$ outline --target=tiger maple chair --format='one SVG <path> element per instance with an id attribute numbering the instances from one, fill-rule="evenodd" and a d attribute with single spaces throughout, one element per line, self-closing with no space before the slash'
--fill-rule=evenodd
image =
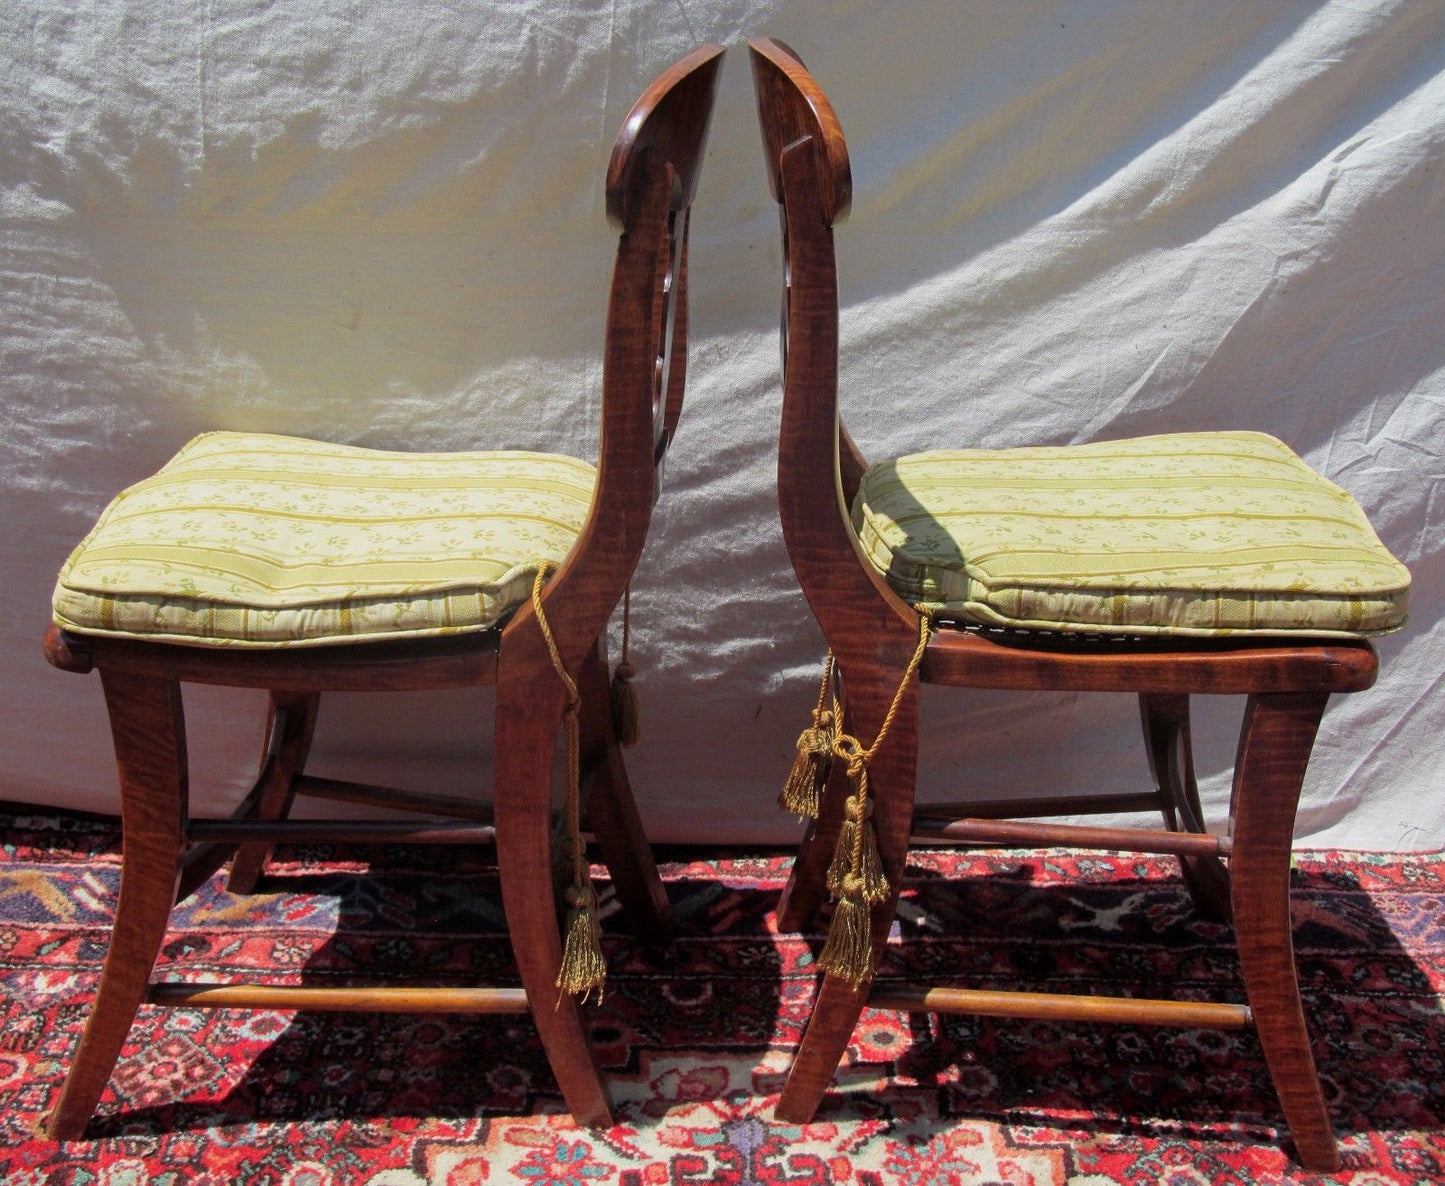
<path id="1" fill-rule="evenodd" d="M 100 671 L 119 766 L 123 839 L 120 897 L 98 994 L 47 1133 L 58 1140 L 83 1134 L 140 1005 L 497 1013 L 531 1011 L 568 1108 L 580 1124 L 610 1124 L 610 1102 L 571 990 L 601 988 L 595 905 L 576 820 L 579 777 L 589 785 L 589 822 L 630 923 L 645 937 L 665 934 L 670 908 L 639 822 L 609 711 L 605 628 L 636 567 L 684 395 L 688 226 L 723 50 L 704 45 L 667 70 L 645 91 L 624 122 L 606 172 L 606 213 L 620 232 L 605 332 L 601 437 L 597 464 L 535 452 L 395 454 L 284 437 L 222 432 L 195 438 L 156 475 L 120 494 L 62 569 L 44 649 L 52 664 L 72 672 Z M 231 888 L 252 889 L 272 841 L 495 843 L 504 905 L 522 988 L 325 988 L 149 983 L 173 906 L 235 855 Z M 321 692 L 473 687 L 496 685 L 493 804 L 351 784 L 303 773 Z M 268 690 L 268 744 L 254 789 L 229 820 L 189 818 L 182 681 Z M 585 948 L 580 974 L 567 982 L 554 873 L 551 788 L 555 737 L 565 718 L 569 740 L 570 924 Z M 405 808 L 450 820 L 317 822 L 286 819 L 295 794 Z"/>
<path id="2" fill-rule="evenodd" d="M 1409 575 L 1380 544 L 1356 504 L 1270 436 L 1214 432 L 1057 448 L 926 453 L 868 466 L 839 419 L 837 401 L 838 302 L 832 227 L 846 216 L 852 192 L 847 149 L 832 107 L 796 54 L 768 38 L 749 42 L 770 187 L 782 210 L 785 274 L 783 411 L 778 455 L 782 528 L 797 577 L 830 647 L 832 661 L 784 801 L 807 815 L 817 806 L 779 907 L 782 930 L 807 928 L 832 892 L 836 899 L 814 1011 L 776 1109 L 781 1120 L 811 1120 L 865 1008 L 1256 1030 L 1301 1161 L 1311 1169 L 1333 1169 L 1339 1160 L 1306 1032 L 1292 953 L 1288 882 L 1293 819 L 1311 745 L 1329 694 L 1367 689 L 1376 678 L 1376 652 L 1361 636 L 1402 625 Z M 972 843 L 1064 845 L 1178 854 L 1196 906 L 1209 918 L 1232 920 L 1249 1004 L 1198 1003 L 871 983 L 895 910 L 910 838 Z M 959 687 L 1137 693 L 1155 788 L 1150 793 L 926 806 L 914 815 L 919 680 Z M 1190 754 L 1189 696 L 1222 693 L 1247 695 L 1226 835 L 1206 832 Z M 1167 830 L 1034 824 L 1004 817 L 1157 810 Z M 1185 513 L 1210 539 L 1170 538 L 1165 516 Z M 1267 549 L 1281 580 L 1253 558 L 1226 555 L 1233 548 Z M 834 667 L 842 695 L 831 699 Z"/>

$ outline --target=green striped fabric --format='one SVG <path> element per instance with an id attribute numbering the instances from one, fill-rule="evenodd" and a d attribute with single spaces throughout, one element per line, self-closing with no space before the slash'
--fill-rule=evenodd
<path id="1" fill-rule="evenodd" d="M 415 454 L 379 451 L 272 435 L 217 432 L 193 438 L 160 472 L 119 494 L 66 562 L 53 601 L 55 621 L 66 630 L 208 646 L 296 646 L 448 634 L 489 628 L 525 599 L 540 562 L 562 560 L 574 545 L 591 506 L 596 477 L 594 466 L 567 456 L 522 452 Z"/>
<path id="2" fill-rule="evenodd" d="M 1349 636 L 1387 632 L 1404 625 L 1410 574 L 1382 545 L 1351 495 L 1317 474 L 1283 443 L 1261 432 L 1214 432 L 1170 435 L 1061 447 L 926 452 L 874 465 L 866 472 L 854 508 L 854 521 L 867 556 L 902 597 L 978 624 L 1093 633 Z"/>

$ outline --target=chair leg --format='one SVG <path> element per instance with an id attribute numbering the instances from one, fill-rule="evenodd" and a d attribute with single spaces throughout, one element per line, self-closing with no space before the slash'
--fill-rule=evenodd
<path id="1" fill-rule="evenodd" d="M 871 908 L 872 951 L 869 977 L 855 989 L 838 976 L 824 975 L 806 1031 L 775 1110 L 776 1119 L 790 1123 L 810 1123 L 837 1069 L 869 995 L 872 975 L 882 956 L 893 921 L 906 864 L 912 818 L 917 752 L 918 718 L 918 685 L 916 679 L 904 693 L 885 742 L 869 765 L 869 783 L 879 855 L 889 888 L 889 898 Z M 866 741 L 875 738 L 897 688 L 898 672 L 892 670 L 846 681 L 849 695 L 846 717 L 848 730 Z M 830 778 L 829 795 L 838 799 Z"/>
<path id="2" fill-rule="evenodd" d="M 1142 724 L 1151 771 L 1165 803 L 1163 813 L 1166 825 L 1172 830 L 1204 831 L 1203 811 L 1197 790 L 1190 738 L 1189 699 L 1187 695 L 1140 694 Z M 1180 860 L 1185 883 L 1199 915 L 1208 921 L 1226 923 L 1230 918 L 1228 873 L 1218 858 L 1203 856 L 1182 856 Z"/>
<path id="3" fill-rule="evenodd" d="M 112 731 L 120 780 L 123 841 L 120 894 L 99 989 L 59 1099 L 46 1124 L 46 1136 L 58 1140 L 80 1139 L 105 1088 L 137 1012 L 146 997 L 151 972 L 160 951 L 175 896 L 187 807 L 187 769 L 184 725 L 179 684 L 174 680 L 101 672 Z"/>
<path id="4" fill-rule="evenodd" d="M 777 910 L 777 927 L 781 932 L 797 932 L 810 929 L 829 897 L 825 880 L 843 820 L 844 803 L 849 791 L 849 781 L 843 763 L 834 760 L 822 799 L 819 818 L 809 823 L 782 893 Z"/>
<path id="5" fill-rule="evenodd" d="M 1289 871 L 1293 824 L 1304 773 L 1328 694 L 1306 693 L 1251 696 L 1247 704 L 1236 766 L 1231 808 L 1233 850 L 1230 866 L 1234 923 L 1245 985 L 1256 1028 L 1301 1163 L 1310 1170 L 1328 1172 L 1339 1168 L 1338 1152 L 1317 1075 L 1299 993 L 1290 924 Z"/>
<path id="6" fill-rule="evenodd" d="M 613 886 L 634 934 L 648 942 L 664 940 L 672 931 L 672 912 L 638 813 L 610 712 L 610 688 L 604 644 L 600 639 L 577 675 L 581 702 L 581 762 L 584 780 L 590 777 L 584 811 L 611 876 Z"/>
<path id="7" fill-rule="evenodd" d="M 314 734 L 320 698 L 318 693 L 272 691 L 270 695 L 260 798 L 256 806 L 255 818 L 263 820 L 283 820 L 288 816 L 295 794 L 294 785 L 306 762 Z M 240 844 L 232 861 L 227 883 L 227 890 L 234 894 L 253 894 L 271 852 L 271 845 L 260 840 Z"/>
<path id="8" fill-rule="evenodd" d="M 551 851 L 550 798 L 553 754 L 560 715 L 560 701 L 547 700 L 533 681 L 502 671 L 498 681 L 494 766 L 494 801 L 498 861 L 504 905 L 512 945 L 537 1028 L 567 1106 L 578 1124 L 601 1128 L 613 1123 L 609 1094 L 590 1047 L 577 1002 L 556 987 L 562 959 Z"/>

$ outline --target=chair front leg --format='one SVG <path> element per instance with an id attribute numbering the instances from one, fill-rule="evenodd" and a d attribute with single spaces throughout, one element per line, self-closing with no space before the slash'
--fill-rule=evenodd
<path id="1" fill-rule="evenodd" d="M 272 691 L 269 698 L 266 743 L 263 759 L 263 784 L 254 817 L 263 820 L 282 820 L 288 817 L 295 795 L 295 781 L 302 773 L 313 739 L 320 699 L 317 693 Z M 239 845 L 232 861 L 227 883 L 228 891 L 235 894 L 253 894 L 271 851 L 271 845 L 260 840 Z"/>
<path id="2" fill-rule="evenodd" d="M 586 793 L 585 812 L 625 915 L 634 934 L 646 942 L 660 942 L 672 932 L 673 915 L 635 802 L 610 712 L 610 690 L 604 641 L 600 638 L 579 672 L 577 681 L 581 700 L 581 761 Z"/>
<path id="3" fill-rule="evenodd" d="M 1319 1083 L 1300 997 L 1291 937 L 1289 871 L 1293 828 L 1299 793 L 1327 693 L 1252 695 L 1247 704 L 1236 766 L 1231 806 L 1233 849 L 1230 872 L 1234 924 L 1248 999 L 1269 1069 L 1302 1164 L 1313 1171 L 1328 1172 L 1339 1168 L 1338 1151 Z"/>
<path id="4" fill-rule="evenodd" d="M 1204 831 L 1204 815 L 1195 777 L 1190 738 L 1189 699 L 1187 695 L 1146 694 L 1139 696 L 1142 724 L 1151 771 L 1164 802 L 1162 813 L 1167 827 L 1172 830 Z M 1180 856 L 1184 881 L 1198 913 L 1208 921 L 1226 923 L 1230 917 L 1228 873 L 1218 858 L 1206 856 Z"/>
<path id="5" fill-rule="evenodd" d="M 162 945 L 176 891 L 187 809 L 187 762 L 180 685 L 172 680 L 101 671 L 102 682 L 111 725 L 119 773 L 123 837 L 120 893 L 109 946 L 96 998 L 60 1097 L 46 1124 L 46 1134 L 54 1140 L 81 1138 L 108 1081 L 140 1005 L 145 1001 L 151 973 Z"/>
<path id="6" fill-rule="evenodd" d="M 885 740 L 868 766 L 869 796 L 873 804 L 872 822 L 888 891 L 887 899 L 872 906 L 870 913 L 871 952 L 868 975 L 856 988 L 843 978 L 830 974 L 823 977 L 806 1031 L 775 1111 L 779 1120 L 792 1123 L 810 1123 L 834 1075 L 869 997 L 872 977 L 882 957 L 895 914 L 906 865 L 914 801 L 918 730 L 918 684 L 916 678 L 904 692 Z M 844 673 L 849 697 L 845 720 L 848 728 L 868 744 L 876 737 L 898 686 L 900 672 L 893 670 Z M 828 797 L 842 799 L 830 778 Z"/>
<path id="7" fill-rule="evenodd" d="M 591 1049 L 577 1002 L 556 987 L 563 957 L 553 879 L 550 809 L 553 757 L 561 715 L 560 688 L 554 691 L 545 657 L 528 671 L 510 666 L 504 653 L 498 679 L 494 763 L 494 800 L 497 854 L 504 906 L 511 941 L 536 1027 L 566 1103 L 576 1123 L 600 1128 L 612 1124 L 610 1097 Z M 547 671 L 549 676 L 538 680 L 537 671 Z"/>

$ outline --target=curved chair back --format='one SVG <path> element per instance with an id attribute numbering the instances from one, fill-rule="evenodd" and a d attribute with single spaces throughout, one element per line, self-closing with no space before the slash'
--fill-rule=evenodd
<path id="1" fill-rule="evenodd" d="M 583 599 L 597 610 L 573 618 L 557 640 L 570 661 L 587 647 L 621 596 L 641 554 L 661 479 L 663 461 L 682 409 L 686 375 L 687 331 L 687 248 L 690 210 L 701 169 L 723 48 L 705 44 L 674 64 L 648 87 L 623 122 L 606 171 L 606 207 L 610 221 L 621 231 L 609 300 L 604 357 L 603 404 L 598 483 L 592 511 L 577 547 L 547 589 L 547 599 L 578 596 L 578 589 L 567 590 L 582 569 L 588 574 Z"/>
<path id="2" fill-rule="evenodd" d="M 619 230 L 627 230 L 629 187 L 635 167 L 645 152 L 654 152 L 673 168 L 678 183 L 671 198 L 674 212 L 689 207 L 694 198 L 715 95 L 719 66 L 725 50 L 713 44 L 698 47 L 659 76 L 637 100 L 621 127 L 608 166 L 606 181 L 607 216 Z"/>
<path id="3" fill-rule="evenodd" d="M 748 42 L 770 188 L 781 209 L 784 280 L 781 335 L 784 378 L 783 416 L 779 441 L 778 482 L 780 516 L 788 549 L 806 596 L 821 621 L 833 615 L 823 603 L 884 606 L 872 633 L 877 643 L 909 654 L 917 638 L 917 616 L 878 575 L 863 555 L 848 512 L 867 464 L 838 415 L 838 293 L 832 227 L 849 213 L 852 183 L 847 145 L 832 105 L 796 53 L 780 41 L 763 38 Z M 831 477 L 838 495 L 835 501 L 819 497 L 819 487 Z"/>
<path id="4" fill-rule="evenodd" d="M 762 38 L 749 41 L 754 82 L 765 145 L 765 156 L 770 188 L 775 200 L 783 202 L 780 162 L 786 149 L 800 139 L 811 139 L 818 154 L 819 187 L 825 223 L 829 226 L 846 218 L 851 204 L 852 182 L 848 152 L 839 122 L 828 99 L 791 47 L 776 39 Z"/>

